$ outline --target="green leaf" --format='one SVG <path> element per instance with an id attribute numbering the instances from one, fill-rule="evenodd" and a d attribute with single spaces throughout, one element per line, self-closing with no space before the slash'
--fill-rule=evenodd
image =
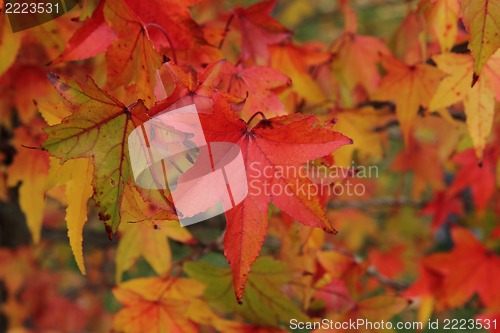
<path id="1" fill-rule="evenodd" d="M 85 84 L 76 79 L 49 73 L 48 78 L 61 95 L 70 103 L 73 114 L 65 118 L 61 123 L 44 129 L 48 136 L 43 146 L 50 154 L 58 158 L 63 162 L 73 158 L 92 157 L 95 171 L 93 179 L 94 197 L 99 217 L 105 224 L 107 233 L 110 238 L 116 231 L 120 222 L 120 210 L 124 189 L 131 175 L 127 143 L 128 135 L 137 126 L 141 124 L 147 119 L 145 106 L 140 100 L 133 107 L 129 108 L 97 86 L 90 76 Z"/>
<path id="2" fill-rule="evenodd" d="M 293 318 L 303 321 L 308 321 L 307 317 L 282 290 L 283 286 L 291 280 L 291 272 L 284 264 L 269 257 L 260 257 L 253 266 L 252 273 L 248 278 L 245 301 L 240 305 L 235 302 L 232 290 L 232 274 L 229 268 L 221 268 L 205 262 L 188 262 L 184 264 L 184 271 L 191 277 L 205 284 L 205 298 L 222 311 L 237 311 L 252 323 L 276 326 L 281 322 L 288 322 Z"/>

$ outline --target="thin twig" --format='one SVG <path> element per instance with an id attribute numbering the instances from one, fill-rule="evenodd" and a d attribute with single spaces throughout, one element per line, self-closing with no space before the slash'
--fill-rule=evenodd
<path id="1" fill-rule="evenodd" d="M 402 206 L 421 207 L 426 203 L 414 201 L 409 198 L 381 197 L 383 198 L 377 198 L 366 200 L 347 201 L 339 200 L 330 201 L 327 205 L 329 209 L 335 209 L 346 208 L 357 209 L 373 207 L 396 206 Z"/>
<path id="2" fill-rule="evenodd" d="M 397 291 L 402 291 L 407 290 L 408 286 L 404 284 L 397 281 L 392 280 L 389 278 L 381 274 L 374 266 L 370 266 L 367 271 L 368 275 L 373 277 L 377 280 L 382 284 L 391 288 Z"/>

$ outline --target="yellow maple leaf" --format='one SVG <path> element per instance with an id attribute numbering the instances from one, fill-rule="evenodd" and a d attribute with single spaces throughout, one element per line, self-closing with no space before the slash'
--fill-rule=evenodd
<path id="1" fill-rule="evenodd" d="M 357 109 L 345 109 L 335 113 L 335 117 L 337 121 L 336 125 L 336 129 L 353 140 L 353 144 L 342 148 L 334 153 L 336 164 L 345 167 L 352 167 L 353 154 L 356 150 L 363 160 L 371 158 L 372 160 L 377 161 L 383 157 L 383 144 L 387 139 L 386 133 L 375 131 L 375 128 L 382 125 L 389 120 L 383 115 L 381 111 L 376 110 L 371 107 L 364 107 Z"/>
<path id="2" fill-rule="evenodd" d="M 435 94 L 431 100 L 429 106 L 430 110 L 435 110 L 450 106 L 461 101 L 464 103 L 464 107 L 467 118 L 467 126 L 475 148 L 477 157 L 481 158 L 493 125 L 495 98 L 500 101 L 500 91 L 498 88 L 500 81 L 500 75 L 497 74 L 500 69 L 500 52 L 496 52 L 484 67 L 483 74 L 472 88 L 470 84 L 470 78 L 475 67 L 473 58 L 467 54 L 444 54 L 433 57 L 438 67 L 448 75 L 439 85 Z"/>
<path id="3" fill-rule="evenodd" d="M 192 279 L 176 278 L 141 278 L 128 281 L 120 285 L 112 291 L 114 295 L 124 306 L 115 316 L 113 325 L 114 331 L 126 333 L 161 332 L 182 332 L 186 333 L 193 332 L 198 332 L 197 326 L 188 316 L 188 311 L 192 302 L 194 302 L 202 294 L 204 287 L 202 284 Z"/>
<path id="4" fill-rule="evenodd" d="M 68 235 L 71 248 L 77 264 L 82 274 L 86 274 L 84 263 L 82 246 L 83 242 L 83 228 L 87 220 L 87 203 L 93 192 L 92 182 L 93 172 L 93 165 L 90 158 L 81 158 L 69 160 L 61 165 L 58 159 L 52 157 L 50 160 L 50 169 L 47 186 L 49 188 L 61 185 L 65 185 L 65 193 L 67 202 L 66 217 L 65 217 L 68 230 Z"/>
<path id="5" fill-rule="evenodd" d="M 174 214 L 164 211 L 160 211 L 157 207 L 150 203 L 144 201 L 137 190 L 133 187 L 127 186 L 124 192 L 123 204 L 121 213 L 123 221 L 128 223 L 123 223 L 121 229 L 123 233 L 117 250 L 116 261 L 116 281 L 121 281 L 123 273 L 131 267 L 140 256 L 144 258 L 157 274 L 162 275 L 166 274 L 171 268 L 171 251 L 167 237 L 183 242 L 195 242 L 188 230 L 180 226 Z"/>
<path id="6" fill-rule="evenodd" d="M 396 112 L 403 134 L 404 140 L 408 144 L 411 131 L 420 106 L 426 108 L 437 87 L 437 86 L 443 75 L 443 74 L 438 68 L 422 63 L 412 65 L 408 65 L 392 57 L 382 57 L 382 64 L 388 73 L 383 79 L 378 89 L 374 95 L 374 100 L 393 101 L 396 106 Z"/>
<path id="7" fill-rule="evenodd" d="M 314 104 L 319 104 L 325 101 L 325 96 L 320 86 L 309 73 L 310 67 L 329 61 L 330 54 L 309 46 L 302 46 L 300 47 L 290 43 L 286 44 L 274 45 L 270 47 L 271 59 L 271 67 L 287 75 L 292 80 L 292 84 L 288 91 L 292 91 L 302 97 L 308 102 Z"/>
<path id="8" fill-rule="evenodd" d="M 500 25 L 497 23 L 500 22 L 500 2 L 487 0 L 462 0 L 461 5 L 463 21 L 470 35 L 469 48 L 475 60 L 474 67 L 474 80 L 475 82 L 488 60 L 496 51 L 500 46 Z"/>
<path id="9" fill-rule="evenodd" d="M 41 133 L 37 133 L 36 128 L 40 128 L 40 122 L 32 123 L 30 128 L 26 127 L 20 127 L 14 131 L 15 138 L 14 142 L 17 152 L 12 163 L 7 170 L 7 185 L 12 188 L 21 182 L 19 190 L 19 201 L 21 209 L 25 215 L 28 227 L 32 236 L 34 243 L 38 243 L 40 239 L 45 203 L 45 192 L 47 177 L 49 170 L 49 156 L 47 152 L 39 150 L 29 149 L 25 147 L 36 147 L 40 145 L 42 137 Z"/>
<path id="10" fill-rule="evenodd" d="M 423 14 L 426 20 L 426 29 L 431 33 L 432 33 L 439 43 L 442 52 L 449 52 L 454 45 L 457 39 L 458 29 L 459 5 L 458 0 L 423 0 L 419 5 L 419 9 Z"/>

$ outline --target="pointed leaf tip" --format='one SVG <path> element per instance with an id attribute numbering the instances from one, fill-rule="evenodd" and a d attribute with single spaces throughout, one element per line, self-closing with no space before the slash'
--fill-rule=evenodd
<path id="1" fill-rule="evenodd" d="M 475 87 L 474 86 L 477 82 L 479 79 L 479 75 L 475 73 L 473 73 L 473 77 L 471 85 L 471 87 Z"/>

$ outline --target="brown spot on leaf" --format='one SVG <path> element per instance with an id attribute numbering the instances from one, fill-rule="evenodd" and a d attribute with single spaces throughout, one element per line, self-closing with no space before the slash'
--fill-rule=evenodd
<path id="1" fill-rule="evenodd" d="M 112 240 L 114 234 L 110 225 L 105 224 L 105 230 L 109 239 Z"/>
<path id="2" fill-rule="evenodd" d="M 111 218 L 110 214 L 104 214 L 100 212 L 99 211 L 98 216 L 100 220 L 105 222 L 111 219 Z"/>

